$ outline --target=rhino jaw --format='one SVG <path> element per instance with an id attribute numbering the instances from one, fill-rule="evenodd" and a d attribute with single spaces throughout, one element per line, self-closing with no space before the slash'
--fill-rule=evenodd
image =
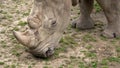
<path id="1" fill-rule="evenodd" d="M 17 31 L 13 31 L 13 34 L 18 41 L 25 46 L 27 46 L 27 48 L 30 42 L 30 37 L 25 35 L 22 33 Z"/>

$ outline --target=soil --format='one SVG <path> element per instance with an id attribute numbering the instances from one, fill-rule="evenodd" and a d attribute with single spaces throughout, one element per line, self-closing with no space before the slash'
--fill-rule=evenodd
<path id="1" fill-rule="evenodd" d="M 58 48 L 54 56 L 47 58 L 39 58 L 32 56 L 28 51 L 27 53 L 27 48 L 22 45 L 17 41 L 13 35 L 13 30 L 19 30 L 23 31 L 28 28 L 26 20 L 32 6 L 32 0 L 1 0 L 0 5 L 0 68 L 119 68 L 120 66 L 120 40 L 119 38 L 115 39 L 108 39 L 102 36 L 101 35 L 101 34 L 107 23 L 107 21 L 102 11 L 98 12 L 97 13 L 94 9 L 93 12 L 91 15 L 95 22 L 95 27 L 94 29 L 86 30 L 82 30 L 74 29 L 69 26 L 68 27 L 65 31 L 63 37 L 70 37 L 76 43 L 71 43 L 69 40 L 67 44 L 66 44 L 63 42 L 60 43 L 60 49 Z M 72 7 L 71 16 L 71 21 L 74 20 L 79 17 L 80 12 L 78 6 L 74 7 Z"/>

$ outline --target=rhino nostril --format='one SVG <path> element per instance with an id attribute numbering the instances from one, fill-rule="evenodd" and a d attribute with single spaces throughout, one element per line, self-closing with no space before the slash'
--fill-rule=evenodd
<path id="1" fill-rule="evenodd" d="M 46 57 L 52 56 L 54 52 L 54 48 L 50 48 L 50 46 L 46 52 Z"/>

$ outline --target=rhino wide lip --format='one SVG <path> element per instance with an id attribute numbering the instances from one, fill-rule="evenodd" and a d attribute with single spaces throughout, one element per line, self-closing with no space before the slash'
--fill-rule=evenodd
<path id="1" fill-rule="evenodd" d="M 50 42 L 40 41 L 42 42 L 39 42 L 35 48 L 29 48 L 29 52 L 33 54 L 34 56 L 39 57 L 45 57 L 43 58 L 51 56 L 54 54 L 54 48 L 56 47 L 50 46 L 55 44 L 50 44 Z"/>

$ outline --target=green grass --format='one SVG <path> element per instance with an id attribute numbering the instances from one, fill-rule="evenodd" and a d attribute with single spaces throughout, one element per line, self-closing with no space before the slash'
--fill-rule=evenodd
<path id="1" fill-rule="evenodd" d="M 91 50 L 93 46 L 91 45 L 87 45 L 85 48 L 89 50 L 90 48 Z"/>
<path id="2" fill-rule="evenodd" d="M 12 68 L 16 68 L 16 65 L 12 64 L 11 67 Z"/>
<path id="3" fill-rule="evenodd" d="M 74 56 L 70 56 L 70 59 L 76 59 L 76 57 Z"/>
<path id="4" fill-rule="evenodd" d="M 24 14 L 23 12 L 23 16 L 28 16 L 29 14 L 29 12 L 25 12 Z"/>
<path id="5" fill-rule="evenodd" d="M 97 64 L 99 63 L 95 62 L 92 62 L 91 65 L 92 63 L 92 68 L 97 68 Z"/>
<path id="6" fill-rule="evenodd" d="M 101 36 L 100 35 L 100 39 L 104 41 L 108 41 L 107 37 Z"/>
<path id="7" fill-rule="evenodd" d="M 56 49 L 54 54 L 57 55 L 61 52 L 66 52 L 67 48 L 75 48 L 73 47 L 77 46 L 77 42 L 74 40 L 75 39 L 68 35 L 63 37 L 62 37 L 60 41 L 59 42 L 61 46 L 60 47 Z"/>
<path id="8" fill-rule="evenodd" d="M 5 63 L 4 62 L 0 62 L 0 65 L 4 65 Z"/>
<path id="9" fill-rule="evenodd" d="M 120 40 L 120 36 L 119 35 L 116 39 L 115 37 L 116 40 Z"/>
<path id="10" fill-rule="evenodd" d="M 63 65 L 61 65 L 57 68 L 64 68 Z"/>
<path id="11" fill-rule="evenodd" d="M 60 42 L 62 45 L 66 45 L 77 44 L 75 40 L 73 40 L 75 39 L 70 36 L 66 36 L 62 38 L 61 38 Z"/>
<path id="12" fill-rule="evenodd" d="M 48 66 L 44 66 L 43 68 L 50 68 Z"/>
<path id="13" fill-rule="evenodd" d="M 3 66 L 5 67 L 3 68 L 20 68 L 18 66 L 14 64 L 8 65 L 7 64 Z"/>
<path id="14" fill-rule="evenodd" d="M 113 39 L 109 42 L 114 45 L 115 45 L 117 41 L 118 40 Z"/>
<path id="15" fill-rule="evenodd" d="M 18 10 L 15 11 L 17 12 L 15 13 L 20 14 L 20 11 Z"/>
<path id="16" fill-rule="evenodd" d="M 96 54 L 97 53 L 89 52 L 85 52 L 86 57 L 95 58 L 97 57 Z"/>
<path id="17" fill-rule="evenodd" d="M 2 47 L 5 48 L 8 46 L 6 44 L 2 44 Z"/>
<path id="18" fill-rule="evenodd" d="M 100 67 L 102 68 L 110 68 L 106 65 L 102 66 Z"/>
<path id="19" fill-rule="evenodd" d="M 1 18 L 9 21 L 12 21 L 13 16 L 8 14 L 3 14 L 5 15 Z"/>
<path id="20" fill-rule="evenodd" d="M 4 68 L 10 68 L 10 65 L 4 65 Z"/>
<path id="21" fill-rule="evenodd" d="M 108 65 L 108 61 L 109 62 L 107 59 L 103 59 L 100 64 L 103 65 Z"/>
<path id="22" fill-rule="evenodd" d="M 14 45 L 14 49 L 13 47 L 11 51 L 12 55 L 14 55 L 18 57 L 23 53 L 19 51 L 23 50 L 21 49 L 25 49 L 26 48 L 18 44 L 16 45 Z"/>
<path id="23" fill-rule="evenodd" d="M 81 68 L 86 68 L 84 62 L 79 62 L 79 63 L 78 67 Z"/>
<path id="24" fill-rule="evenodd" d="M 97 42 L 96 38 L 88 34 L 87 34 L 83 36 L 82 39 L 83 41 L 88 42 Z"/>
<path id="25" fill-rule="evenodd" d="M 33 67 L 29 65 L 28 68 L 32 68 Z"/>
<path id="26" fill-rule="evenodd" d="M 13 30 L 18 31 L 19 31 L 19 28 L 18 27 L 14 27 Z"/>
<path id="27" fill-rule="evenodd" d="M 18 57 L 21 55 L 16 49 L 13 49 L 12 51 L 12 55 L 14 55 Z"/>
<path id="28" fill-rule="evenodd" d="M 120 63 L 120 58 L 116 57 L 110 57 L 108 58 L 109 62 L 116 62 Z"/>
<path id="29" fill-rule="evenodd" d="M 6 42 L 5 41 L 2 41 L 0 42 L 1 46 L 2 47 L 4 48 L 7 47 Z"/>
<path id="30" fill-rule="evenodd" d="M 7 14 L 7 12 L 6 12 L 2 10 L 1 9 L 0 13 L 5 14 Z"/>
<path id="31" fill-rule="evenodd" d="M 120 46 L 117 46 L 116 49 L 117 52 L 120 52 Z"/>
<path id="32" fill-rule="evenodd" d="M 96 12 L 100 12 L 102 10 L 99 4 L 95 1 L 94 3 L 94 7 L 96 11 Z"/>
<path id="33" fill-rule="evenodd" d="M 19 24 L 17 25 L 22 26 L 24 26 L 28 23 L 24 21 L 19 21 Z"/>

